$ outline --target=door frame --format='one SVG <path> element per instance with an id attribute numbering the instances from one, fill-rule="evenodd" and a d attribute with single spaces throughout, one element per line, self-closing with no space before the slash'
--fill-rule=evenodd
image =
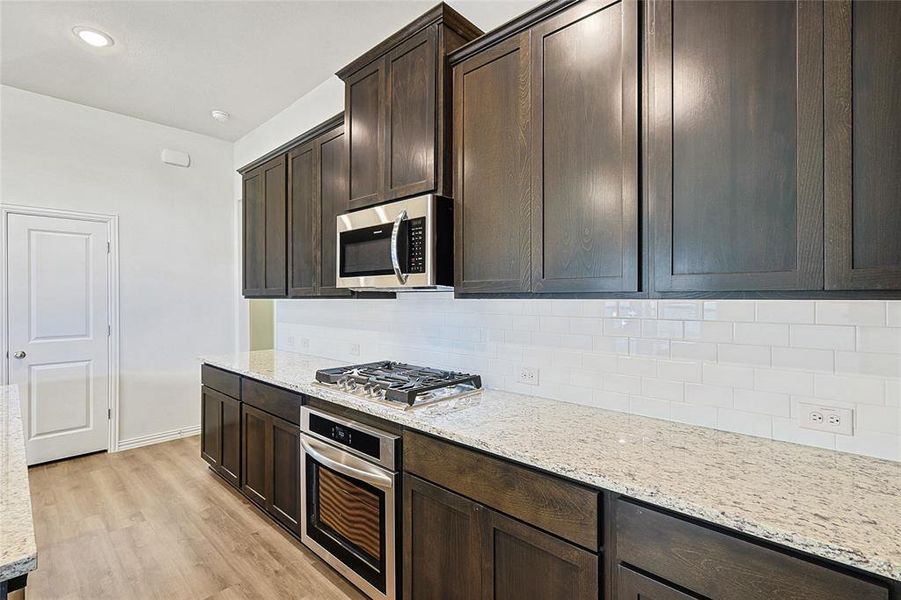
<path id="1" fill-rule="evenodd" d="M 109 246 L 108 259 L 109 276 L 107 293 L 108 297 L 110 333 L 107 346 L 109 366 L 109 381 L 108 408 L 110 415 L 108 422 L 108 452 L 117 452 L 119 448 L 119 310 L 119 250 L 118 243 L 119 219 L 118 215 L 113 215 L 8 204 L 2 204 L 0 210 L 0 278 L 3 283 L 3 292 L 0 296 L 0 307 L 4 332 L 9 332 L 8 293 L 8 271 L 7 240 L 10 215 L 41 216 L 102 223 L 106 223 Z M 4 360 L 0 361 L 0 383 L 9 384 L 9 350 L 7 333 L 2 336 L 0 347 Z"/>

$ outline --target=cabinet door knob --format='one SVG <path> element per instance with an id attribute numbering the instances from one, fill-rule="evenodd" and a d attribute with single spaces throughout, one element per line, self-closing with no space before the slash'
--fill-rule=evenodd
<path id="1" fill-rule="evenodd" d="M 26 352 L 22 351 L 18 351 L 14 353 L 14 358 L 19 359 L 23 359 L 27 356 Z"/>

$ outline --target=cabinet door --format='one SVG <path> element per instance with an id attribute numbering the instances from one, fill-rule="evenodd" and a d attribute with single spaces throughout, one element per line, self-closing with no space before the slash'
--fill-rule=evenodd
<path id="1" fill-rule="evenodd" d="M 393 49 L 387 56 L 385 179 L 386 185 L 384 200 L 398 198 L 427 192 L 435 189 L 436 142 L 436 83 L 437 61 L 437 25 L 432 25 Z"/>
<path id="2" fill-rule="evenodd" d="M 654 278 L 656 291 L 814 290 L 823 288 L 823 6 L 821 2 L 769 0 L 736 2 L 655 0 L 650 7 L 649 75 L 651 82 L 649 180 L 654 232 Z"/>
<path id="3" fill-rule="evenodd" d="M 557 600 L 563 598 L 571 600 L 597 600 L 599 592 L 598 557 L 594 554 L 494 511 L 485 510 L 482 547 L 484 552 L 482 581 L 483 591 L 482 598 L 486 600 L 512 600 L 526 598 L 537 600 Z"/>
<path id="4" fill-rule="evenodd" d="M 898 58 L 901 54 L 901 3 L 884 0 L 844 1 L 826 2 L 825 85 L 826 93 L 826 285 L 827 289 L 901 289 L 901 130 L 901 81 Z"/>
<path id="5" fill-rule="evenodd" d="M 455 238 L 455 284 L 457 293 L 512 293 L 529 291 L 531 278 L 529 145 L 530 141 L 530 55 L 529 35 L 526 31 L 454 66 Z"/>
<path id="6" fill-rule="evenodd" d="M 410 475 L 404 475 L 403 572 L 404 580 L 403 591 L 405 600 L 476 600 L 481 598 L 480 569 L 481 561 L 480 516 L 486 509 L 462 497 Z"/>
<path id="7" fill-rule="evenodd" d="M 245 174 L 243 210 L 244 224 L 244 295 L 248 297 L 267 297 L 284 296 L 286 292 L 286 262 L 287 258 L 286 235 L 286 161 L 284 156 L 280 156 Z"/>
<path id="8" fill-rule="evenodd" d="M 221 432 L 222 418 L 221 413 L 222 409 L 221 394 L 205 386 L 201 390 L 201 415 L 202 419 L 201 428 L 201 457 L 214 468 L 218 468 L 221 461 Z"/>
<path id="9" fill-rule="evenodd" d="M 316 240 L 318 236 L 318 206 L 316 190 L 318 186 L 318 169 L 315 143 L 310 142 L 291 151 L 288 155 L 290 193 L 288 207 L 289 241 L 289 257 L 288 270 L 289 276 L 288 297 L 309 296 L 315 294 L 318 281 L 318 268 L 315 253 Z"/>
<path id="10" fill-rule="evenodd" d="M 683 593 L 667 585 L 645 576 L 620 565 L 617 571 L 617 600 L 698 600 L 693 596 Z"/>
<path id="11" fill-rule="evenodd" d="M 298 426 L 277 417 L 270 417 L 271 429 L 270 437 L 271 443 L 270 451 L 272 479 L 269 512 L 286 527 L 299 535 L 300 531 L 300 431 Z"/>
<path id="12" fill-rule="evenodd" d="M 337 216 L 349 210 L 344 128 L 341 126 L 325 134 L 319 139 L 320 157 L 320 282 L 319 295 L 350 297 L 350 290 L 336 288 L 337 254 Z"/>
<path id="13" fill-rule="evenodd" d="M 237 488 L 240 484 L 241 442 L 241 402 L 224 394 L 221 399 L 221 459 L 218 472 L 230 483 Z"/>
<path id="14" fill-rule="evenodd" d="M 270 416 L 266 413 L 244 403 L 241 408 L 242 412 L 242 490 L 247 497 L 260 506 L 265 508 L 269 500 L 271 492 L 271 459 L 269 455 L 271 429 Z"/>
<path id="15" fill-rule="evenodd" d="M 385 59 L 381 58 L 348 77 L 345 86 L 345 129 L 346 135 L 349 187 L 349 204 L 351 208 L 359 208 L 380 202 L 382 198 L 383 182 L 383 153 L 385 129 Z"/>
<path id="16" fill-rule="evenodd" d="M 532 28 L 532 147 L 532 292 L 638 291 L 638 35 L 637 2 L 631 1 L 590 0 L 576 5 Z"/>

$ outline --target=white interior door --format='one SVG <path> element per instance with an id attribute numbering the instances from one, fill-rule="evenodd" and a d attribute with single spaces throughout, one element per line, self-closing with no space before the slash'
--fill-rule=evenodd
<path id="1" fill-rule="evenodd" d="M 106 449 L 109 437 L 108 411 L 110 394 L 109 343 L 109 291 L 108 228 L 107 223 L 58 217 L 9 214 L 7 225 L 8 329 L 8 370 L 10 383 L 19 384 L 28 463 L 34 464 Z"/>

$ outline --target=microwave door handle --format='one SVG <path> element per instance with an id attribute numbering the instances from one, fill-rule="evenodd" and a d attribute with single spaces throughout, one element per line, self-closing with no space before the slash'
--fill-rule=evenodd
<path id="1" fill-rule="evenodd" d="M 333 470 L 348 477 L 362 481 L 380 489 L 390 490 L 394 484 L 389 477 L 378 472 L 363 470 L 347 464 L 343 461 L 349 459 L 356 460 L 351 456 L 344 454 L 343 460 L 327 456 L 331 450 L 328 446 L 305 438 L 301 438 L 301 445 L 306 454 L 316 461 Z M 365 464 L 360 460 L 361 466 Z"/>
<path id="2" fill-rule="evenodd" d="M 399 252 L 398 245 L 400 228 L 403 220 L 407 217 L 406 210 L 402 210 L 395 219 L 393 225 L 391 237 L 391 259 L 394 272 L 400 284 L 405 285 L 409 275 L 403 273 L 399 261 Z"/>

